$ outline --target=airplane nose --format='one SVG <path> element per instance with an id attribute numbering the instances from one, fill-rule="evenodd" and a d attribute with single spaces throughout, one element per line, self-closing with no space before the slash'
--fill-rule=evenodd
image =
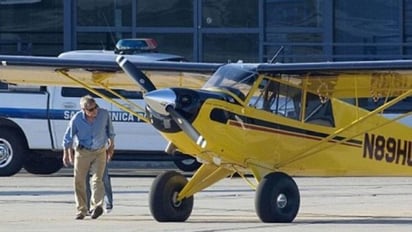
<path id="1" fill-rule="evenodd" d="M 152 91 L 144 95 L 144 99 L 147 105 L 154 111 L 162 115 L 169 115 L 169 112 L 165 109 L 169 106 L 175 107 L 177 97 L 174 91 L 170 89 L 160 89 L 158 90 Z"/>

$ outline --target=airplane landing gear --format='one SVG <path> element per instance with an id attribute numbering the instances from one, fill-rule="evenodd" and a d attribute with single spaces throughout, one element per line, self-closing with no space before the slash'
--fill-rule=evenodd
<path id="1" fill-rule="evenodd" d="M 258 216 L 262 222 L 278 222 L 283 223 L 288 222 L 292 222 L 296 216 L 298 212 L 300 204 L 300 196 L 298 188 L 294 180 L 289 176 L 280 172 L 274 172 L 265 176 L 259 184 L 256 192 L 255 201 L 255 208 Z"/>
<path id="2" fill-rule="evenodd" d="M 151 188 L 149 198 L 150 209 L 151 213 L 155 220 L 162 222 L 181 222 L 185 221 L 190 215 L 192 211 L 194 201 L 193 196 L 189 198 L 186 198 L 180 201 L 177 200 L 177 196 L 178 194 L 188 182 L 186 178 L 181 174 L 177 172 L 173 171 L 168 171 L 159 175 L 154 181 Z"/>

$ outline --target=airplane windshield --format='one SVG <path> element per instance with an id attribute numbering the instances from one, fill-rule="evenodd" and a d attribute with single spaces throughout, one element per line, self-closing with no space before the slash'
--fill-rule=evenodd
<path id="1" fill-rule="evenodd" d="M 243 100 L 245 99 L 258 75 L 254 70 L 255 66 L 250 65 L 238 64 L 228 64 L 219 68 L 205 84 L 203 88 L 219 88 L 226 89 L 236 94 Z"/>

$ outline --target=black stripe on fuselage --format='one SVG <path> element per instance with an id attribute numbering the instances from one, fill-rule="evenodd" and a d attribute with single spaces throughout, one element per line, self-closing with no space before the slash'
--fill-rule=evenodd
<path id="1" fill-rule="evenodd" d="M 283 134 L 300 137 L 304 138 L 317 140 L 321 140 L 331 135 L 329 134 L 319 132 L 281 124 L 267 121 L 251 117 L 241 116 L 229 111 L 217 108 L 216 108 L 211 111 L 210 118 L 212 120 L 224 124 L 228 124 L 234 126 L 241 127 L 245 127 L 250 129 L 257 130 L 274 133 Z M 362 140 L 349 139 L 342 144 L 358 147 L 362 146 Z M 339 142 L 344 140 L 347 138 L 340 136 L 334 136 L 330 142 Z"/>

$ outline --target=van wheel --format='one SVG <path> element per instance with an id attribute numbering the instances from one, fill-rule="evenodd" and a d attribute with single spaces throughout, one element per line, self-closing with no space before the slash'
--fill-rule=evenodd
<path id="1" fill-rule="evenodd" d="M 63 166 L 62 159 L 59 157 L 49 157 L 36 153 L 31 153 L 25 162 L 23 166 L 27 172 L 31 173 L 32 174 L 51 174 L 56 172 L 60 170 Z"/>
<path id="2" fill-rule="evenodd" d="M 184 199 L 178 202 L 177 198 L 178 194 L 188 182 L 186 178 L 181 174 L 177 172 L 173 171 L 168 171 L 159 175 L 154 181 L 151 188 L 149 198 L 150 211 L 155 220 L 162 222 L 181 222 L 185 221 L 190 215 L 192 211 L 193 207 L 194 200 L 193 196 Z"/>
<path id="3" fill-rule="evenodd" d="M 180 170 L 187 172 L 192 172 L 197 170 L 201 165 L 194 157 L 188 155 L 178 154 L 180 155 L 176 155 L 176 157 L 173 162 Z"/>
<path id="4" fill-rule="evenodd" d="M 27 147 L 20 135 L 16 131 L 11 129 L 1 128 L 0 131 L 0 176 L 11 176 L 19 172 L 23 165 L 25 159 L 25 155 L 27 150 Z"/>

